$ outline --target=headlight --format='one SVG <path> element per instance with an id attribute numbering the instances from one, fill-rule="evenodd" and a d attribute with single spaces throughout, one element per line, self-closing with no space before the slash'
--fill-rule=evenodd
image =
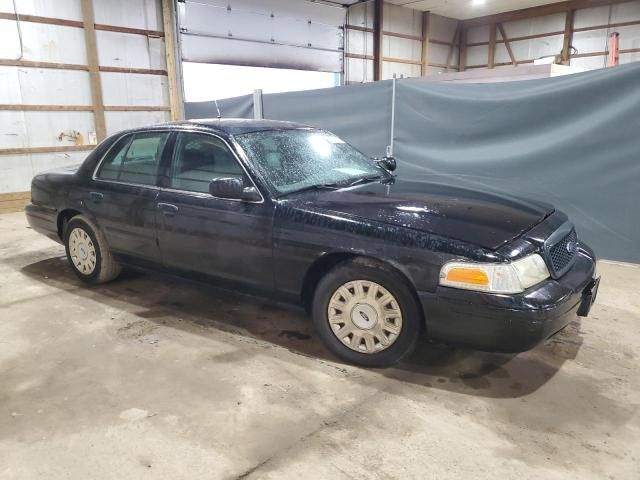
<path id="1" fill-rule="evenodd" d="M 520 293 L 526 289 L 550 277 L 546 264 L 540 254 L 533 254 L 514 262 L 501 264 L 493 263 L 478 263 L 454 261 L 446 263 L 442 268 L 440 274 L 440 284 L 449 287 L 503 294 Z"/>

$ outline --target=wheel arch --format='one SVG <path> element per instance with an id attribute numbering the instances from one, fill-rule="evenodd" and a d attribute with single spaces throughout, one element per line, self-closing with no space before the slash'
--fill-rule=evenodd
<path id="1" fill-rule="evenodd" d="M 57 232 L 60 240 L 64 242 L 64 231 L 68 222 L 75 216 L 83 214 L 84 213 L 79 210 L 71 208 L 67 208 L 62 210 L 58 213 L 57 220 Z"/>
<path id="2" fill-rule="evenodd" d="M 384 267 L 392 271 L 404 280 L 418 306 L 420 305 L 416 287 L 406 269 L 396 262 L 356 252 L 335 251 L 326 253 L 315 260 L 307 270 L 304 277 L 301 293 L 301 299 L 305 308 L 310 311 L 313 295 L 320 280 L 324 275 L 339 264 L 349 260 L 356 260 L 363 265 L 368 266 Z M 422 312 L 422 308 L 418 309 Z"/>

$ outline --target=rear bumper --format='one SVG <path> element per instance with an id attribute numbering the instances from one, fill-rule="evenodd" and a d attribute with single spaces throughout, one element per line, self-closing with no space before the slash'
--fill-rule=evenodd
<path id="1" fill-rule="evenodd" d="M 527 351 L 559 331 L 578 316 L 586 316 L 596 296 L 599 280 L 595 279 L 596 259 L 592 249 L 580 243 L 578 258 L 572 268 L 559 279 L 546 281 L 519 295 L 498 295 L 439 287 L 435 293 L 419 293 L 425 315 L 427 332 L 431 339 L 448 343 L 463 345 L 482 350 L 509 352 Z"/>
<path id="2" fill-rule="evenodd" d="M 58 234 L 57 215 L 56 209 L 33 204 L 29 203 L 25 208 L 25 212 L 27 220 L 30 226 L 36 231 L 61 244 L 62 242 Z"/>

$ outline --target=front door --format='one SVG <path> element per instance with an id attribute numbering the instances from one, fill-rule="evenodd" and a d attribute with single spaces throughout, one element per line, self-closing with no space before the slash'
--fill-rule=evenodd
<path id="1" fill-rule="evenodd" d="M 164 131 L 157 131 L 126 135 L 115 143 L 100 164 L 83 201 L 86 209 L 94 218 L 100 227 L 111 250 L 117 253 L 146 260 L 160 261 L 160 253 L 157 242 L 156 202 L 159 192 L 157 183 L 160 160 L 170 132 Z"/>
<path id="2" fill-rule="evenodd" d="M 257 202 L 216 198 L 209 194 L 209 185 L 212 179 L 219 177 L 239 177 L 250 186 L 251 181 L 234 154 L 224 140 L 212 134 L 182 132 L 177 135 L 171 164 L 167 173 L 166 188 L 161 189 L 156 204 L 159 213 L 159 241 L 164 265 L 191 270 L 268 289 L 273 287 L 272 260 L 272 232 L 273 206 L 263 201 Z"/>

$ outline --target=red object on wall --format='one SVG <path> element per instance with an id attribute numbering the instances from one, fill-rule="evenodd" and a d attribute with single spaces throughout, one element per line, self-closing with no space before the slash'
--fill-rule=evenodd
<path id="1" fill-rule="evenodd" d="M 608 42 L 608 50 L 607 67 L 611 67 L 614 66 L 619 65 L 619 32 L 614 32 L 610 34 Z"/>

